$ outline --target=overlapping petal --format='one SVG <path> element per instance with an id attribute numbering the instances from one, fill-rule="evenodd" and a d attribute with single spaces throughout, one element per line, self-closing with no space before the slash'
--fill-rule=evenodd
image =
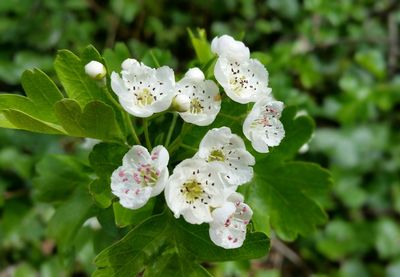
<path id="1" fill-rule="evenodd" d="M 265 153 L 269 152 L 269 147 L 278 146 L 285 135 L 285 131 L 283 125 L 279 120 L 283 109 L 283 103 L 272 99 L 273 98 L 263 98 L 255 104 L 245 120 L 243 126 L 243 132 L 245 135 L 252 143 L 253 148 L 260 153 Z"/>
<path id="2" fill-rule="evenodd" d="M 111 86 L 114 92 L 116 93 L 123 108 L 131 114 L 138 117 L 149 117 L 154 113 L 164 111 L 170 106 L 174 92 L 175 81 L 174 77 L 174 73 L 172 69 L 166 66 L 155 69 L 147 66 L 133 59 L 127 59 L 122 64 L 121 76 L 114 72 L 111 75 Z"/>
<path id="3" fill-rule="evenodd" d="M 243 203 L 243 196 L 238 193 L 232 193 L 228 198 L 224 205 L 214 210 L 212 214 L 213 219 L 210 223 L 209 234 L 212 241 L 217 245 L 227 249 L 238 248 L 242 245 L 246 237 L 247 224 L 250 222 L 253 213 L 251 209 L 247 204 Z"/>
<path id="4" fill-rule="evenodd" d="M 181 162 L 174 170 L 173 174 L 171 175 L 165 188 L 165 196 L 167 204 L 177 218 L 182 215 L 187 222 L 194 224 L 199 224 L 212 221 L 211 213 L 211 209 L 221 206 L 232 191 L 227 189 L 219 175 L 217 169 L 201 159 L 188 159 Z"/>
<path id="5" fill-rule="evenodd" d="M 205 80 L 203 72 L 197 68 L 192 68 L 185 74 L 184 78 L 177 83 L 175 91 L 177 95 L 183 95 L 188 97 L 190 102 L 189 108 L 187 111 L 179 113 L 183 120 L 190 123 L 201 126 L 205 126 L 211 124 L 215 119 L 221 108 L 221 100 L 218 87 L 212 80 Z"/>
<path id="6" fill-rule="evenodd" d="M 196 154 L 195 157 L 203 159 L 219 169 L 220 174 L 232 188 L 236 189 L 238 185 L 241 185 L 250 181 L 253 176 L 253 170 L 252 166 L 256 163 L 254 157 L 246 150 L 244 142 L 238 135 L 232 134 L 230 128 L 226 127 L 222 127 L 220 128 L 215 128 L 207 132 L 206 134 L 200 143 L 199 150 Z"/>
<path id="7" fill-rule="evenodd" d="M 123 164 L 113 172 L 111 179 L 111 185 L 112 193 L 118 197 L 122 206 L 132 209 L 137 209 L 145 205 L 150 198 L 161 193 L 165 186 L 169 175 L 167 166 L 169 158 L 169 155 L 166 149 L 162 146 L 156 146 L 150 154 L 147 149 L 140 145 L 136 145 L 124 155 Z"/>

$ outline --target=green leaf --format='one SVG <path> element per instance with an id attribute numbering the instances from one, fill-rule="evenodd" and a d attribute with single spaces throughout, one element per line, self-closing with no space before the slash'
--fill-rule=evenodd
<path id="1" fill-rule="evenodd" d="M 66 91 L 67 95 L 71 98 L 76 100 L 80 105 L 84 106 L 90 102 L 94 100 L 98 100 L 102 101 L 106 103 L 108 102 L 104 88 L 101 87 L 85 73 L 84 68 L 85 64 L 82 63 L 78 56 L 67 50 L 60 50 L 57 55 L 54 65 L 57 75 Z"/>
<path id="2" fill-rule="evenodd" d="M 70 99 L 63 99 L 55 104 L 55 112 L 58 119 L 61 124 L 70 136 L 89 137 L 107 141 L 117 141 L 121 142 L 124 138 L 118 126 L 113 109 L 109 106 L 99 101 L 94 101 L 88 102 L 83 111 L 81 109 L 77 101 Z"/>
<path id="3" fill-rule="evenodd" d="M 227 250 L 215 245 L 209 238 L 209 224 L 196 225 L 187 223 L 182 219 L 176 221 L 176 219 L 172 219 L 173 226 L 172 231 L 176 236 L 177 247 L 182 251 L 187 251 L 193 255 L 194 255 L 197 261 L 208 262 L 216 262 L 238 260 L 246 260 L 253 259 L 265 256 L 269 248 L 269 240 L 265 234 L 260 232 L 248 233 L 245 242 L 241 248 Z"/>
<path id="4" fill-rule="evenodd" d="M 145 266 L 153 260 L 155 260 L 162 250 L 163 244 L 168 232 L 168 221 L 166 215 L 159 215 L 150 218 L 143 223 L 132 230 L 121 240 L 115 244 L 101 252 L 95 259 L 95 263 L 98 268 L 93 275 L 95 277 L 105 276 L 109 277 L 116 276 L 120 277 L 129 276 L 134 276 L 143 270 Z"/>
<path id="5" fill-rule="evenodd" d="M 192 225 L 187 223 L 182 220 L 177 220 L 170 215 L 168 211 L 162 214 L 154 216 L 150 218 L 130 231 L 123 239 L 103 251 L 96 257 L 95 262 L 98 268 L 93 276 L 133 276 L 144 270 L 147 276 L 157 276 L 161 274 L 166 276 L 166 273 L 175 272 L 171 276 L 179 275 L 185 272 L 194 276 L 204 276 L 205 273 L 200 270 L 199 265 L 194 264 L 195 261 L 222 261 L 240 259 L 248 259 L 262 257 L 267 253 L 269 246 L 268 238 L 263 233 L 250 233 L 242 247 L 238 249 L 226 250 L 215 245 L 211 241 L 208 236 L 208 224 Z M 179 259 L 175 264 L 178 263 L 182 265 L 187 264 L 186 268 L 179 268 L 177 272 L 172 270 L 174 268 L 169 261 L 171 255 Z"/>
<path id="6" fill-rule="evenodd" d="M 127 153 L 129 149 L 126 145 L 122 145 L 113 143 L 100 143 L 95 145 L 92 151 L 89 156 L 89 160 L 91 165 L 93 169 L 99 177 L 106 179 L 110 179 L 112 172 L 122 164 L 122 160 L 123 156 Z"/>
<path id="7" fill-rule="evenodd" d="M 46 121 L 54 123 L 58 123 L 58 122 L 54 114 L 53 107 L 55 103 L 63 98 L 63 96 L 57 87 L 51 79 L 43 72 L 38 69 L 28 70 L 24 72 L 21 78 L 21 82 L 25 92 L 28 97 L 34 104 L 36 108 L 36 112 L 40 115 L 40 118 Z"/>
<path id="8" fill-rule="evenodd" d="M 41 111 L 41 107 L 39 103 L 38 105 L 28 98 L 17 94 L 2 94 L 0 97 L 0 127 L 28 130 L 28 131 L 52 134 L 63 134 L 64 132 L 61 126 L 55 124 L 47 121 L 51 115 L 44 115 Z M 50 121 L 54 122 L 56 121 L 52 120 Z"/>
<path id="9" fill-rule="evenodd" d="M 111 192 L 110 183 L 110 179 L 95 179 L 89 186 L 89 191 L 97 205 L 102 208 L 106 208 L 109 207 L 112 203 L 113 196 Z"/>
<path id="10" fill-rule="evenodd" d="M 171 252 L 173 253 L 163 253 L 153 264 L 149 266 L 145 272 L 144 277 L 161 277 L 166 276 L 189 277 L 211 277 L 212 275 L 205 270 L 202 266 L 185 256 L 180 255 L 177 253 Z"/>
<path id="11" fill-rule="evenodd" d="M 2 112 L 7 120 L 17 129 L 20 129 L 35 132 L 50 134 L 65 134 L 64 130 L 58 125 L 43 121 L 39 119 L 35 118 L 28 114 L 18 110 L 12 109 L 4 110 Z"/>
<path id="12" fill-rule="evenodd" d="M 209 61 L 214 57 L 214 55 L 211 51 L 211 47 L 207 39 L 205 30 L 203 29 L 197 29 L 197 35 L 193 34 L 193 33 L 189 28 L 188 31 L 191 41 L 192 44 L 196 53 L 197 58 L 200 62 L 201 64 L 205 64 Z"/>
<path id="13" fill-rule="evenodd" d="M 108 71 L 111 72 L 115 71 L 116 72 L 120 72 L 121 70 L 121 65 L 124 60 L 131 57 L 131 55 L 128 48 L 127 47 L 124 43 L 116 43 L 114 49 L 106 49 L 104 52 L 103 56 L 107 66 Z"/>
<path id="14" fill-rule="evenodd" d="M 60 155 L 53 155 L 44 157 L 36 166 L 37 177 L 35 177 L 33 181 L 34 185 L 34 197 L 38 200 L 44 202 L 49 202 L 51 203 L 64 200 L 70 196 L 77 186 L 83 183 L 89 183 L 90 181 L 88 174 L 88 168 L 76 158 Z"/>
<path id="15" fill-rule="evenodd" d="M 253 222 L 258 231 L 270 232 L 270 225 L 283 240 L 294 240 L 298 234 L 307 235 L 315 230 L 316 225 L 323 224 L 327 219 L 326 215 L 318 202 L 326 197 L 329 188 L 331 184 L 331 178 L 328 172 L 315 164 L 304 162 L 286 162 L 288 158 L 293 158 L 300 147 L 309 140 L 313 129 L 313 122 L 307 117 L 301 117 L 293 118 L 295 110 L 287 109 L 282 119 L 285 127 L 286 135 L 280 146 L 276 147 L 267 155 L 257 155 L 258 159 L 254 168 L 254 177 L 251 183 L 246 187 L 247 201 L 252 207 L 257 207 L 254 211 Z"/>
<path id="16" fill-rule="evenodd" d="M 119 227 L 122 228 L 131 225 L 136 225 L 138 224 L 152 215 L 153 209 L 155 205 L 155 198 L 151 198 L 146 204 L 145 206 L 137 210 L 133 210 L 125 208 L 118 202 L 113 203 L 113 208 L 115 220 L 115 224 Z"/>
<path id="17" fill-rule="evenodd" d="M 69 248 L 73 245 L 73 241 L 78 231 L 86 219 L 88 219 L 93 213 L 93 202 L 87 190 L 86 185 L 88 184 L 81 184 L 74 192 L 69 199 L 59 206 L 49 223 L 48 228 L 48 232 L 49 236 L 55 239 L 57 243 L 57 246 L 61 248 L 61 250 L 65 250 Z"/>

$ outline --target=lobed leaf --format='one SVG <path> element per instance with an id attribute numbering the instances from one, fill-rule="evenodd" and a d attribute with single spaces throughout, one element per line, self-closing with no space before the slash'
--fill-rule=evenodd
<path id="1" fill-rule="evenodd" d="M 192 225 L 185 222 L 181 219 L 177 220 L 171 216 L 167 211 L 162 214 L 154 216 L 145 221 L 133 229 L 120 241 L 103 251 L 96 257 L 95 262 L 98 268 L 93 276 L 132 276 L 145 270 L 145 276 L 167 276 L 166 273 L 183 274 L 182 276 L 208 276 L 204 269 L 195 262 L 210 261 L 221 261 L 247 259 L 262 257 L 267 253 L 269 246 L 268 238 L 263 233 L 250 233 L 243 246 L 238 249 L 227 250 L 214 245 L 209 238 L 207 225 Z M 171 258 L 176 258 L 172 264 Z"/>

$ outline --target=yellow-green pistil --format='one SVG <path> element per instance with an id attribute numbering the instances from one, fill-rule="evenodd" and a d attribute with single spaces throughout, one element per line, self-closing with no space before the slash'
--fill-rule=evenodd
<path id="1" fill-rule="evenodd" d="M 225 161 L 225 156 L 222 150 L 218 149 L 215 149 L 211 151 L 209 155 L 208 160 L 209 162 L 214 161 Z"/>
<path id="2" fill-rule="evenodd" d="M 197 98 L 193 98 L 190 103 L 190 112 L 194 114 L 202 113 L 204 108 L 201 104 L 199 100 Z"/>
<path id="3" fill-rule="evenodd" d="M 196 200 L 200 198 L 203 194 L 204 192 L 202 188 L 202 184 L 201 183 L 197 181 L 192 179 L 185 182 L 182 187 L 181 191 L 185 198 L 187 203 L 192 203 Z"/>
<path id="4" fill-rule="evenodd" d="M 138 104 L 143 105 L 141 106 L 146 106 L 152 104 L 154 100 L 154 98 L 152 94 L 149 89 L 145 88 L 138 93 L 137 98 Z"/>

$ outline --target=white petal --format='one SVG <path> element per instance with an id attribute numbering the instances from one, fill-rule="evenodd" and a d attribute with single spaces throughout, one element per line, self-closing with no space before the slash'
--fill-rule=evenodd
<path id="1" fill-rule="evenodd" d="M 214 71 L 215 77 L 230 98 L 235 101 L 243 104 L 257 101 L 261 98 L 269 95 L 271 90 L 268 87 L 268 73 L 264 66 L 258 60 L 251 59 L 238 62 L 229 60 L 225 58 L 219 58 L 215 66 Z"/>
<path id="2" fill-rule="evenodd" d="M 220 173 L 225 179 L 234 189 L 239 185 L 249 182 L 253 176 L 253 170 L 251 166 L 255 164 L 255 159 L 246 149 L 243 140 L 235 134 L 232 134 L 230 129 L 226 127 L 219 128 L 215 128 L 207 132 L 206 134 L 200 143 L 199 150 L 194 156 L 205 160 L 209 162 L 218 169 Z"/>
<path id="3" fill-rule="evenodd" d="M 236 206 L 231 202 L 225 202 L 223 206 L 215 209 L 212 213 L 213 220 L 213 224 L 220 225 L 224 225 L 227 220 L 236 210 Z"/>
<path id="4" fill-rule="evenodd" d="M 128 92 L 121 77 L 115 72 L 112 72 L 111 77 L 111 85 L 112 89 L 118 96 L 126 94 Z"/>
<path id="5" fill-rule="evenodd" d="M 283 107 L 283 102 L 272 100 L 269 98 L 264 98 L 255 104 L 253 108 L 245 120 L 243 126 L 243 132 L 248 139 L 252 142 L 252 145 L 255 150 L 262 153 L 267 153 L 270 146 L 275 146 L 279 145 L 285 134 L 283 124 L 279 120 Z"/>
<path id="6" fill-rule="evenodd" d="M 251 209 L 247 204 L 243 203 L 243 197 L 241 194 L 234 192 L 228 198 L 226 203 L 221 207 L 214 210 L 212 214 L 213 220 L 210 224 L 209 233 L 211 240 L 218 246 L 228 249 L 241 247 L 246 237 L 246 230 L 253 213 Z"/>
<path id="7" fill-rule="evenodd" d="M 244 200 L 244 198 L 242 194 L 235 192 L 233 193 L 228 197 L 227 201 L 237 204 L 239 204 L 243 202 Z"/>
<path id="8" fill-rule="evenodd" d="M 180 163 L 174 170 L 168 181 L 165 190 L 165 197 L 168 206 L 177 218 L 182 214 L 187 222 L 195 224 L 199 224 L 211 221 L 211 208 L 215 208 L 221 206 L 232 192 L 226 189 L 216 169 L 204 161 L 197 159 L 188 159 Z"/>
<path id="9" fill-rule="evenodd" d="M 160 172 L 160 174 L 159 178 L 156 184 L 152 187 L 151 196 L 151 197 L 159 195 L 164 189 L 168 180 L 169 174 L 167 167 Z"/>
<path id="10" fill-rule="evenodd" d="M 151 188 L 147 187 L 143 188 L 139 188 L 134 191 L 133 191 L 126 197 L 124 197 L 120 196 L 120 203 L 123 207 L 131 209 L 138 209 L 142 207 L 147 203 L 151 196 Z"/>
<path id="11" fill-rule="evenodd" d="M 187 96 L 190 100 L 190 106 L 187 111 L 179 113 L 183 120 L 190 123 L 200 126 L 205 126 L 211 124 L 215 119 L 221 107 L 221 102 L 218 87 L 212 80 L 200 80 L 200 76 L 191 76 L 199 73 L 193 73 L 186 76 L 180 81 L 177 84 L 175 89 L 176 93 Z"/>
<path id="12" fill-rule="evenodd" d="M 175 83 L 174 76 L 174 72 L 168 67 L 163 67 L 156 69 L 151 68 L 133 59 L 128 59 L 123 62 L 121 74 L 122 78 L 113 72 L 111 79 L 112 80 L 111 85 L 114 92 L 118 95 L 120 103 L 126 111 L 138 117 L 146 117 L 150 116 L 154 113 L 164 111 L 170 106 L 174 92 L 174 87 Z"/>
<path id="13" fill-rule="evenodd" d="M 249 59 L 250 55 L 250 52 L 248 48 L 240 41 L 238 41 L 227 35 L 222 35 L 224 36 L 214 38 L 211 44 L 211 48 L 212 52 L 216 53 L 218 56 L 240 61 L 243 60 Z"/>
<path id="14" fill-rule="evenodd" d="M 139 66 L 140 66 L 139 62 L 138 61 L 134 59 L 129 59 L 129 58 L 125 60 L 124 60 L 122 64 L 121 65 L 122 69 L 126 71 L 130 70 L 135 69 Z"/>
<path id="15" fill-rule="evenodd" d="M 167 150 L 164 146 L 160 145 L 154 147 L 151 153 L 151 160 L 152 160 L 155 167 L 159 169 L 162 169 L 167 167 L 169 160 L 169 154 Z"/>
<path id="16" fill-rule="evenodd" d="M 205 77 L 204 74 L 199 68 L 195 67 L 190 69 L 186 72 L 185 77 L 186 78 L 193 80 L 195 82 L 197 82 L 204 81 Z"/>
<path id="17" fill-rule="evenodd" d="M 145 164 L 150 163 L 151 159 L 151 157 L 147 149 L 144 147 L 140 145 L 135 145 L 124 155 L 123 159 L 123 163 L 124 165 L 128 165 L 135 164 L 135 165 L 140 164 Z"/>
<path id="18" fill-rule="evenodd" d="M 137 209 L 145 205 L 150 197 L 152 189 L 148 187 L 143 188 L 135 182 L 133 177 L 131 173 L 131 168 L 126 166 L 121 166 L 114 171 L 111 178 L 111 185 L 112 193 L 117 196 L 120 200 L 121 205 L 127 208 L 132 209 Z"/>
<path id="19" fill-rule="evenodd" d="M 208 206 L 200 205 L 195 209 L 188 207 L 181 212 L 182 215 L 187 222 L 191 224 L 199 224 L 206 223 L 212 221 L 212 218 L 210 210 Z"/>

